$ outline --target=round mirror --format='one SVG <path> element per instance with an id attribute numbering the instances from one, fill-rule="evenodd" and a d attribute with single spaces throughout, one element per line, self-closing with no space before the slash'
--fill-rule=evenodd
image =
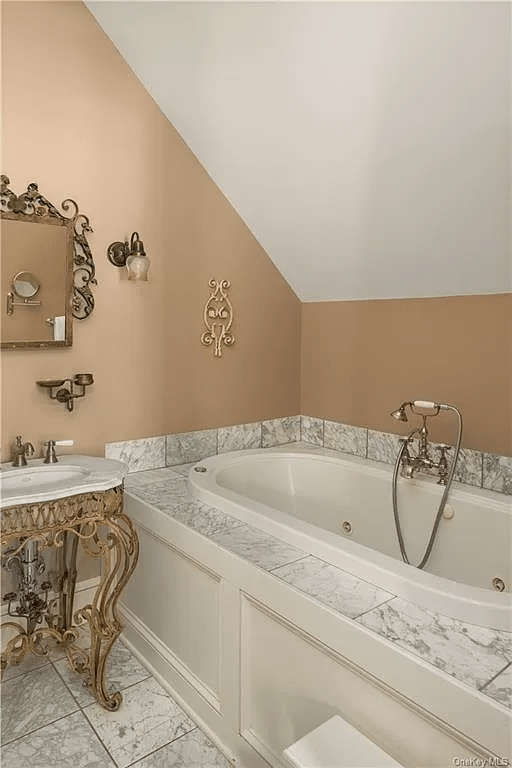
<path id="1" fill-rule="evenodd" d="M 12 285 L 15 293 L 22 298 L 30 298 L 36 295 L 40 288 L 40 282 L 32 273 L 23 271 L 18 273 L 14 276 Z"/>

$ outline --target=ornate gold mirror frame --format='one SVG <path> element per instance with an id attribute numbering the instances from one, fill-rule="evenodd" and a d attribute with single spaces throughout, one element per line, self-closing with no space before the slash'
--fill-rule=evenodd
<path id="1" fill-rule="evenodd" d="M 47 199 L 39 192 L 37 183 L 30 183 L 25 192 L 18 196 L 9 188 L 10 180 L 6 175 L 0 175 L 0 218 L 5 219 L 61 226 L 67 229 L 66 248 L 66 267 L 65 286 L 66 290 L 65 335 L 64 340 L 40 340 L 2 341 L 0 347 L 9 349 L 24 348 L 38 348 L 71 346 L 72 340 L 72 318 L 84 319 L 90 315 L 94 307 L 94 298 L 90 286 L 97 284 L 95 277 L 95 266 L 86 235 L 92 231 L 88 217 L 79 212 L 78 204 L 73 199 L 65 199 L 60 206 L 64 212 L 71 211 L 68 216 L 64 215 Z"/>

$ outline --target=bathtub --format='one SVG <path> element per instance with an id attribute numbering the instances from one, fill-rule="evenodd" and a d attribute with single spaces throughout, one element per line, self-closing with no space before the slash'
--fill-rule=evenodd
<path id="1" fill-rule="evenodd" d="M 496 493 L 453 483 L 430 559 L 423 571 L 401 560 L 394 523 L 391 499 L 392 466 L 320 449 L 280 449 L 249 450 L 223 454 L 203 460 L 189 471 L 189 486 L 194 497 L 334 565 L 428 610 L 477 625 L 512 631 L 512 499 Z M 419 562 L 427 544 L 443 489 L 433 478 L 399 479 L 399 507 L 403 533 L 410 562 Z M 499 592 L 492 586 L 495 578 L 505 583 L 505 591 Z"/>

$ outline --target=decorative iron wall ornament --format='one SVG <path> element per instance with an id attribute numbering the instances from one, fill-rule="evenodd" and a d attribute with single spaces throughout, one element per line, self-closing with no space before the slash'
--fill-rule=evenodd
<path id="1" fill-rule="evenodd" d="M 217 281 L 211 278 L 209 285 L 212 291 L 204 309 L 204 320 L 207 330 L 201 335 L 201 342 L 206 346 L 214 345 L 214 356 L 220 357 L 222 354 L 222 345 L 229 346 L 234 344 L 235 338 L 231 330 L 233 319 L 233 312 L 232 307 L 226 292 L 230 287 L 230 281 L 226 280 Z"/>
<path id="2" fill-rule="evenodd" d="M 94 307 L 94 300 L 90 286 L 98 283 L 95 277 L 95 267 L 91 252 L 86 235 L 93 231 L 90 225 L 88 217 L 80 213 L 77 203 L 71 199 L 65 199 L 60 206 L 66 212 L 70 211 L 69 216 L 65 216 L 47 199 L 40 193 L 36 183 L 29 183 L 27 191 L 18 196 L 9 188 L 10 180 L 5 174 L 0 176 L 0 211 L 3 218 L 22 220 L 42 223 L 49 222 L 60 222 L 72 230 L 74 250 L 73 257 L 73 294 L 71 304 L 72 316 L 78 319 L 84 319 L 90 315 Z"/>

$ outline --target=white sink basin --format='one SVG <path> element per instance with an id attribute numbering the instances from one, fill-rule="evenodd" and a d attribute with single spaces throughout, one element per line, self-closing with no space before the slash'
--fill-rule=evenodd
<path id="1" fill-rule="evenodd" d="M 26 467 L 14 468 L 11 463 L 0 465 L 0 507 L 5 508 L 16 505 L 34 503 L 62 498 L 88 492 L 105 490 L 122 484 L 127 468 L 126 464 L 115 460 L 81 455 L 66 455 L 59 458 L 58 464 L 44 464 L 42 459 L 30 460 Z"/>
<path id="2" fill-rule="evenodd" d="M 16 490 L 25 491 L 29 491 L 39 486 L 45 486 L 56 484 L 67 483 L 72 480 L 82 480 L 91 472 L 84 468 L 67 466 L 44 465 L 39 467 L 25 467 L 3 472 L 0 477 L 0 484 L 3 491 L 12 491 Z"/>

